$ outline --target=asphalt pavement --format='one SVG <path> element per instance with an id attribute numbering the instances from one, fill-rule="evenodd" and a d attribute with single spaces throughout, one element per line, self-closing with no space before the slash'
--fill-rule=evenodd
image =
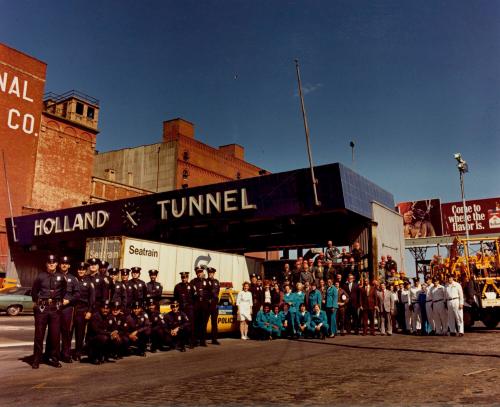
<path id="1" fill-rule="evenodd" d="M 0 377 L 1 386 L 0 405 L 13 406 L 64 406 L 223 405 L 416 405 L 498 405 L 500 401 L 500 330 L 479 329 L 462 337 L 370 336 L 347 336 L 324 340 L 303 340 L 243 341 L 231 338 L 221 339 L 222 346 L 211 345 L 182 353 L 173 351 L 149 354 L 145 358 L 134 356 L 99 366 L 82 363 L 65 364 L 60 370 L 42 364 L 38 370 L 32 370 L 28 363 L 32 353 L 33 317 L 6 317 L 0 316 Z"/>

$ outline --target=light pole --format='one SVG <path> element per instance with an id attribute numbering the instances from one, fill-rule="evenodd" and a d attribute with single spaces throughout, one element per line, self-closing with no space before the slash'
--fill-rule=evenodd
<path id="1" fill-rule="evenodd" d="M 352 165 L 354 170 L 354 161 L 355 163 L 354 156 L 354 151 L 355 145 L 354 141 L 350 141 L 350 145 L 352 152 Z"/>
<path id="2" fill-rule="evenodd" d="M 464 218 L 465 230 L 466 242 L 464 246 L 464 253 L 466 258 L 467 272 L 469 269 L 469 234 L 468 219 L 466 203 L 465 199 L 464 186 L 464 174 L 468 172 L 468 165 L 466 161 L 462 157 L 460 153 L 455 153 L 454 156 L 457 162 L 457 167 L 459 171 L 460 179 L 461 194 L 463 207 Z"/>

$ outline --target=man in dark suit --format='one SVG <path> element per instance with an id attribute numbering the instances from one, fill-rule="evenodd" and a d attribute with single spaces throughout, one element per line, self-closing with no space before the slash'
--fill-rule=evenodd
<path id="1" fill-rule="evenodd" d="M 362 316 L 363 326 L 363 331 L 362 335 L 366 335 L 368 330 L 368 322 L 370 325 L 370 331 L 371 335 L 375 335 L 374 321 L 375 315 L 375 311 L 377 304 L 377 289 L 374 283 L 372 286 L 369 281 L 365 279 L 364 286 L 360 288 L 360 308 Z"/>
<path id="2" fill-rule="evenodd" d="M 349 298 L 346 311 L 346 325 L 347 333 L 350 333 L 352 329 L 356 335 L 359 333 L 359 323 L 358 312 L 360 304 L 359 291 L 359 286 L 354 280 L 353 274 L 348 274 L 347 281 L 343 288 L 347 294 Z"/>

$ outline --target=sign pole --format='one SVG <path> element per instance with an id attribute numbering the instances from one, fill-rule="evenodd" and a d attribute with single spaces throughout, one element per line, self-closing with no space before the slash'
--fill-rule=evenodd
<path id="1" fill-rule="evenodd" d="M 318 181 L 315 177 L 310 144 L 309 131 L 305 109 L 301 83 L 299 66 L 298 59 L 295 59 L 296 70 L 298 83 L 299 93 L 300 98 L 301 102 L 301 107 L 304 125 L 309 163 L 311 172 L 312 183 L 314 196 L 315 206 L 317 207 L 321 205 L 321 203 L 318 199 L 317 190 L 317 185 Z"/>

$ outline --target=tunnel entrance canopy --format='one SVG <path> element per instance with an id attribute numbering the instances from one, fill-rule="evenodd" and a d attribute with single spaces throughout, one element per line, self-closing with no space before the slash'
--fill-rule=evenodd
<path id="1" fill-rule="evenodd" d="M 92 237 L 127 236 L 156 241 L 229 252 L 248 252 L 323 245 L 330 239 L 337 245 L 351 244 L 372 222 L 372 202 L 376 201 L 390 208 L 394 207 L 393 195 L 339 163 L 315 167 L 320 206 L 315 206 L 310 173 L 310 169 L 302 169 L 241 180 L 165 192 L 138 197 L 16 217 L 13 222 L 7 218 L 9 242 L 14 259 L 20 252 L 37 251 L 52 251 L 56 253 L 83 253 L 86 239 Z"/>

